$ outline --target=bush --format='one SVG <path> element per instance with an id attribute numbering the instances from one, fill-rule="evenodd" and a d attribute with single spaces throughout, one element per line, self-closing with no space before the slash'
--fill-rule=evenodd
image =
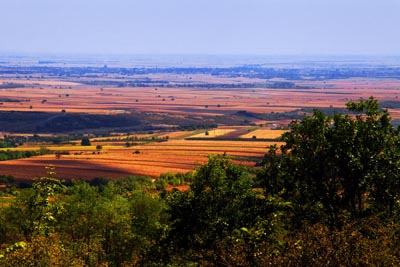
<path id="1" fill-rule="evenodd" d="M 87 137 L 83 137 L 85 138 L 82 138 L 81 142 L 81 146 L 90 146 L 91 144 L 90 139 Z"/>
<path id="2" fill-rule="evenodd" d="M 161 179 L 157 179 L 154 183 L 155 186 L 157 190 L 165 190 L 167 184 L 165 180 Z"/>

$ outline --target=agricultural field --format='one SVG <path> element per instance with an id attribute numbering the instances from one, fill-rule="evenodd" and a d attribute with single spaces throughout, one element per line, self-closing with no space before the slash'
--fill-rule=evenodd
<path id="1" fill-rule="evenodd" d="M 286 130 L 293 119 L 298 119 L 318 108 L 331 113 L 344 111 L 346 102 L 374 96 L 388 109 L 395 123 L 400 123 L 400 83 L 395 70 L 365 67 L 355 70 L 347 66 L 340 72 L 333 75 L 332 70 L 314 66 L 303 69 L 266 69 L 254 67 L 166 69 L 143 69 L 91 67 L 60 64 L 52 67 L 40 66 L 0 67 L 0 136 L 16 137 L 22 143 L 13 148 L 5 147 L 0 150 L 29 151 L 45 148 L 59 155 L 49 154 L 0 162 L 0 175 L 12 175 L 18 179 L 27 179 L 46 175 L 45 166 L 54 165 L 60 178 L 69 179 L 91 179 L 97 177 L 123 177 L 131 175 L 145 175 L 156 177 L 164 173 L 186 173 L 207 160 L 207 156 L 213 154 L 228 154 L 235 162 L 248 166 L 253 166 L 260 161 L 271 144 L 279 144 L 279 138 Z M 34 133 L 51 140 L 53 136 L 90 136 L 91 146 L 81 146 L 78 138 L 58 143 L 27 141 Z"/>
<path id="2" fill-rule="evenodd" d="M 87 85 L 82 83 L 51 80 L 4 79 L 0 78 L 0 84 L 13 83 L 24 85 L 24 87 L 16 88 L 1 89 L 0 110 L 5 111 L 28 111 L 53 112 L 58 113 L 63 111 L 71 113 L 106 114 L 108 115 L 126 113 L 132 110 L 142 112 L 167 113 L 176 116 L 192 115 L 219 116 L 240 111 L 256 113 L 286 112 L 301 108 L 328 107 L 343 108 L 346 101 L 375 96 L 378 100 L 397 101 L 399 95 L 400 81 L 396 80 L 363 79 L 339 80 L 333 80 L 324 83 L 316 81 L 310 82 L 297 82 L 304 87 L 308 87 L 312 89 L 258 88 L 215 88 L 211 89 L 200 88 L 136 87 L 106 87 L 94 85 Z M 398 118 L 398 112 L 395 112 L 394 118 Z"/>
<path id="3" fill-rule="evenodd" d="M 262 129 L 256 129 L 252 131 L 250 131 L 246 134 L 240 136 L 243 138 L 253 138 L 253 137 L 265 139 L 278 139 L 286 132 L 288 131 L 284 130 L 273 130 L 265 128 L 260 128 Z"/>
<path id="4" fill-rule="evenodd" d="M 47 149 L 54 151 L 61 151 L 65 153 L 58 157 L 54 154 L 16 160 L 0 161 L 0 175 L 11 175 L 19 179 L 30 179 L 34 177 L 42 177 L 46 175 L 45 166 L 55 166 L 58 179 L 92 179 L 98 177 L 118 178 L 133 175 L 142 175 L 156 177 L 164 173 L 186 173 L 207 161 L 207 156 L 213 154 L 227 154 L 234 162 L 247 166 L 253 166 L 260 161 L 270 145 L 278 142 L 221 141 L 222 140 L 208 141 L 177 139 L 171 139 L 165 142 L 157 142 L 139 145 L 132 147 L 124 147 L 124 143 L 119 144 L 107 145 L 108 142 L 93 142 L 92 146 L 65 145 L 61 146 L 48 146 Z M 22 147 L 17 150 L 31 150 L 38 149 L 38 147 Z M 96 149 L 97 144 L 102 144 L 102 149 Z"/>
<path id="5" fill-rule="evenodd" d="M 228 134 L 236 131 L 235 129 L 231 128 L 226 128 L 222 129 L 212 129 L 208 131 L 208 130 L 198 134 L 191 136 L 191 137 L 195 138 L 218 137 L 224 136 Z"/>

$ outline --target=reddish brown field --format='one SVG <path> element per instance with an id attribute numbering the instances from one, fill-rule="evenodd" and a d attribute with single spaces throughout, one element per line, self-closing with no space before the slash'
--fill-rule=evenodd
<path id="1" fill-rule="evenodd" d="M 39 111 L 45 111 L 60 112 L 63 108 L 68 112 L 79 112 L 109 114 L 122 113 L 130 109 L 141 111 L 164 112 L 178 114 L 202 114 L 215 115 L 242 110 L 259 113 L 288 111 L 303 107 L 343 107 L 348 100 L 357 100 L 361 97 L 366 98 L 373 95 L 379 100 L 395 100 L 399 97 L 400 80 L 359 79 L 341 80 L 336 80 L 325 82 L 299 82 L 299 85 L 312 86 L 317 89 L 275 89 L 263 88 L 217 89 L 195 88 L 155 88 L 151 87 L 139 88 L 111 88 L 96 86 L 90 86 L 64 81 L 38 80 L 21 80 L 0 79 L 0 83 L 5 82 L 13 82 L 24 83 L 27 87 L 12 89 L 1 89 L 2 97 L 14 98 L 24 100 L 29 98 L 30 102 L 21 102 L 17 103 L 5 102 L 0 105 L 0 110 Z M 399 113 L 393 111 L 393 117 L 398 119 Z M 207 77 L 214 80 L 224 78 Z M 199 81 L 205 79 L 206 77 L 198 77 Z"/>

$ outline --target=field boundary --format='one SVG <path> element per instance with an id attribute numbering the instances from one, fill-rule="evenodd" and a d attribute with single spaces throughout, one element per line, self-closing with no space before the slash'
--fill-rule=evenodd
<path id="1" fill-rule="evenodd" d="M 258 142 L 262 141 L 269 142 L 279 142 L 283 140 L 280 138 L 235 138 L 217 137 L 188 137 L 183 140 L 187 140 L 206 141 L 239 141 Z"/>

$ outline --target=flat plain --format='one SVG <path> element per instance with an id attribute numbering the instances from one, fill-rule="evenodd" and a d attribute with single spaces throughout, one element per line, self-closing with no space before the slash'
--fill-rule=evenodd
<path id="1" fill-rule="evenodd" d="M 279 138 L 287 129 L 293 115 L 302 116 L 311 112 L 313 108 L 318 108 L 344 110 L 346 102 L 372 96 L 385 103 L 396 104 L 400 93 L 400 79 L 394 78 L 381 79 L 368 77 L 328 79 L 311 79 L 290 80 L 290 88 L 280 79 L 269 79 L 200 73 L 153 73 L 126 75 L 104 73 L 71 77 L 45 75 L 38 73 L 27 76 L 9 74 L 0 76 L 0 112 L 26 112 L 23 114 L 45 113 L 62 119 L 65 114 L 88 114 L 109 116 L 135 113 L 139 117 L 150 116 L 151 120 L 160 121 L 151 125 L 155 130 L 132 132 L 122 129 L 108 129 L 108 135 L 98 135 L 94 133 L 96 129 L 83 129 L 78 132 L 91 138 L 91 146 L 80 146 L 80 139 L 63 144 L 39 143 L 28 142 L 11 150 L 37 150 L 43 147 L 55 153 L 46 155 L 0 162 L 0 175 L 11 175 L 18 179 L 29 179 L 46 175 L 45 166 L 52 165 L 56 166 L 57 176 L 64 179 L 92 179 L 98 177 L 107 177 L 114 178 L 132 175 L 145 175 L 156 177 L 164 173 L 187 173 L 208 160 L 206 156 L 214 154 L 226 154 L 237 163 L 252 167 L 262 159 L 271 144 L 281 145 Z M 225 118 L 218 125 L 180 129 L 178 121 L 189 118 L 199 124 L 210 118 Z M 5 128 L 1 135 L 15 136 L 26 136 L 27 140 L 34 134 L 44 137 L 56 136 L 56 134 L 39 132 L 21 133 L 8 132 Z M 389 105 L 388 109 L 394 120 L 400 120 L 400 111 L 396 105 Z M 242 116 L 234 122 L 223 123 L 232 116 Z M 167 121 L 162 121 L 163 116 L 169 116 Z"/>
<path id="2" fill-rule="evenodd" d="M 116 114 L 134 110 L 144 112 L 167 113 L 181 115 L 193 114 L 212 115 L 220 115 L 242 110 L 257 113 L 284 112 L 306 107 L 330 107 L 343 108 L 345 103 L 350 100 L 356 100 L 373 96 L 380 100 L 397 100 L 399 96 L 400 81 L 396 79 L 391 80 L 367 79 L 333 80 L 326 82 L 299 82 L 298 84 L 304 86 L 312 86 L 312 89 L 260 88 L 188 88 L 182 87 L 178 88 L 158 87 L 109 87 L 91 86 L 79 83 L 54 80 L 0 79 L 0 83 L 13 83 L 24 84 L 24 88 L 16 88 L 2 89 L 0 97 L 18 100 L 22 102 L 0 102 L 0 110 L 26 111 L 59 112 L 64 111 L 74 113 L 105 114 Z M 399 113 L 395 110 L 388 110 L 393 112 L 394 118 L 399 118 Z M 216 79 L 214 76 L 209 79 Z"/>

